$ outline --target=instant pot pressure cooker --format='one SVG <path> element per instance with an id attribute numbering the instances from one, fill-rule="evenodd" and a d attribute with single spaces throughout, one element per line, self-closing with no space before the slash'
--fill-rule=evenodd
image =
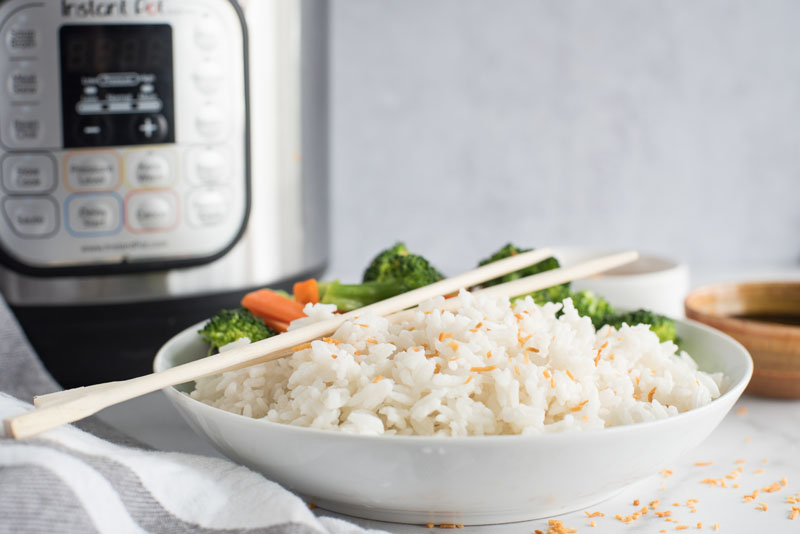
<path id="1" fill-rule="evenodd" d="M 0 168 L 0 288 L 47 367 L 65 387 L 145 374 L 158 346 L 182 328 L 207 317 L 222 307 L 236 307 L 245 291 L 262 286 L 282 287 L 293 281 L 321 273 L 327 261 L 326 0 L 0 0 Z"/>

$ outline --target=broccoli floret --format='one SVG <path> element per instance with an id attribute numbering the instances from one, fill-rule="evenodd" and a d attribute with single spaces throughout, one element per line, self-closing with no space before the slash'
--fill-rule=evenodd
<path id="1" fill-rule="evenodd" d="M 406 291 L 427 285 L 442 279 L 443 275 L 436 269 L 422 256 L 409 252 L 404 243 L 398 242 L 394 246 L 379 253 L 370 263 L 363 275 L 363 282 L 393 282 L 400 283 Z"/>
<path id="2" fill-rule="evenodd" d="M 336 304 L 338 311 L 350 311 L 438 281 L 443 278 L 442 274 L 436 269 L 422 256 L 409 252 L 404 243 L 398 242 L 392 247 L 381 252 L 371 261 L 364 274 L 362 284 L 343 284 L 338 281 L 319 283 L 320 301 L 326 304 Z"/>
<path id="3" fill-rule="evenodd" d="M 624 322 L 629 325 L 646 324 L 650 325 L 650 329 L 656 333 L 661 342 L 670 341 L 676 342 L 677 338 L 675 324 L 672 319 L 648 310 L 640 309 L 635 311 L 616 315 L 609 317 L 604 324 L 609 324 L 617 328 L 621 327 Z"/>
<path id="4" fill-rule="evenodd" d="M 615 315 L 616 311 L 608 301 L 590 290 L 582 290 L 569 295 L 577 311 L 580 316 L 586 316 L 590 318 L 595 328 L 599 328 L 607 323 L 609 318 Z"/>
<path id="5" fill-rule="evenodd" d="M 363 278 L 363 282 L 378 280 L 384 277 L 393 270 L 393 263 L 399 257 L 404 257 L 409 255 L 410 253 L 403 242 L 399 242 L 391 247 L 380 252 L 370 263 L 364 273 Z"/>
<path id="6" fill-rule="evenodd" d="M 318 282 L 320 302 L 324 304 L 335 304 L 338 311 L 347 312 L 392 297 L 407 290 L 401 285 L 394 282 L 380 282 L 376 281 L 359 284 L 343 284 L 338 281 L 328 282 Z"/>
<path id="7" fill-rule="evenodd" d="M 549 257 L 537 263 L 516 271 L 483 283 L 485 287 L 491 286 L 512 281 L 546 271 L 558 268 L 560 265 L 557 259 L 553 257 Z M 534 249 L 521 249 L 510 243 L 509 243 L 493 254 L 489 257 L 479 262 L 479 266 L 481 266 L 529 251 Z"/>
<path id="8" fill-rule="evenodd" d="M 542 305 L 548 302 L 561 302 L 566 298 L 570 296 L 569 286 L 562 284 L 536 291 L 529 294 L 537 305 Z M 523 298 L 528 295 L 521 295 L 523 296 L 513 298 L 512 301 L 518 298 Z"/>
<path id="9" fill-rule="evenodd" d="M 549 257 L 537 263 L 519 270 L 489 281 L 483 283 L 483 287 L 487 287 L 511 281 L 561 267 L 558 261 L 555 257 Z M 546 302 L 559 302 L 568 296 L 570 284 L 566 283 L 554 286 L 527 294 L 532 297 L 535 302 L 540 305 Z M 489 257 L 479 262 L 479 266 L 481 266 L 529 251 L 533 249 L 521 249 L 510 243 L 509 243 L 493 254 Z M 522 298 L 528 295 L 520 295 L 515 298 Z"/>
<path id="10" fill-rule="evenodd" d="M 253 342 L 276 335 L 275 331 L 265 325 L 263 321 L 244 308 L 237 309 L 223 309 L 209 319 L 207 323 L 198 332 L 209 346 L 209 355 L 225 345 L 246 337 Z"/>

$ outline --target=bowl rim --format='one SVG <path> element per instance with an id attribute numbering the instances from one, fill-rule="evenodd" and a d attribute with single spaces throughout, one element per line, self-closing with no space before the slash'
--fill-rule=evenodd
<path id="1" fill-rule="evenodd" d="M 495 444 L 510 441 L 537 441 L 541 440 L 558 441 L 566 439 L 571 441 L 618 435 L 659 426 L 669 426 L 690 419 L 701 417 L 707 413 L 715 411 L 719 405 L 732 399 L 731 406 L 742 393 L 751 379 L 754 369 L 753 359 L 746 348 L 738 341 L 724 332 L 692 319 L 674 319 L 677 321 L 698 329 L 706 334 L 721 338 L 739 350 L 740 354 L 744 356 L 745 372 L 739 381 L 730 385 L 726 391 L 706 405 L 662 419 L 598 429 L 526 435 L 514 434 L 465 436 L 375 435 L 348 433 L 335 430 L 311 428 L 249 417 L 212 406 L 195 399 L 171 386 L 162 389 L 167 396 L 178 402 L 185 403 L 192 409 L 206 412 L 215 417 L 223 417 L 233 422 L 258 425 L 281 432 L 297 432 L 319 437 L 341 440 L 373 441 L 377 443 L 413 443 L 423 445 L 462 444 Z M 160 347 L 153 361 L 153 370 L 166 369 L 162 364 L 166 359 L 165 352 L 168 346 L 176 343 L 182 337 L 192 333 L 197 336 L 197 331 L 206 321 L 202 321 L 177 333 Z"/>
<path id="2" fill-rule="evenodd" d="M 800 288 L 800 280 L 751 280 L 753 281 L 723 282 L 705 284 L 692 289 L 686 296 L 684 300 L 684 307 L 687 317 L 691 315 L 696 320 L 707 325 L 711 325 L 719 329 L 724 327 L 740 331 L 745 329 L 757 335 L 773 337 L 777 333 L 786 336 L 800 338 L 800 326 L 752 320 L 721 313 L 710 312 L 696 305 L 695 301 L 703 295 L 716 295 L 721 291 L 732 290 L 739 287 L 768 286 L 775 288 L 783 286 L 791 286 Z"/>

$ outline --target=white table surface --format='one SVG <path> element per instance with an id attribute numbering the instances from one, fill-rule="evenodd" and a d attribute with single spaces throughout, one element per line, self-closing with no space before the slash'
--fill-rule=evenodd
<path id="1" fill-rule="evenodd" d="M 594 534 L 676 532 L 676 526 L 687 525 L 690 531 L 713 531 L 714 524 L 719 523 L 719 532 L 739 533 L 762 532 L 800 532 L 800 518 L 789 520 L 793 505 L 800 509 L 800 401 L 766 399 L 745 394 L 731 412 L 705 442 L 676 461 L 670 468 L 674 473 L 666 478 L 656 472 L 648 479 L 626 489 L 610 500 L 590 508 L 589 512 L 603 512 L 605 516 L 592 518 L 597 526 L 592 528 L 584 510 L 556 517 L 567 527 Z M 99 414 L 106 422 L 157 449 L 207 455 L 221 456 L 209 443 L 195 434 L 160 391 L 105 410 Z M 467 527 L 456 531 L 432 529 L 441 532 L 452 532 L 502 534 L 531 534 L 537 529 L 548 532 L 547 519 L 501 525 Z M 800 275 L 797 269 L 774 271 L 764 269 L 721 276 L 693 273 L 693 286 L 715 280 L 796 278 Z M 431 532 L 427 527 L 386 523 L 338 516 L 363 526 L 400 534 Z M 627 525 L 614 517 L 627 516 L 654 500 L 660 501 L 657 507 Z M 787 485 L 774 493 L 760 491 L 785 477 Z M 726 480 L 727 488 L 701 483 L 709 478 Z M 757 489 L 761 492 L 753 502 L 746 502 L 744 497 Z M 670 522 L 654 513 L 668 511 L 677 522 Z M 743 469 L 736 479 L 727 479 L 740 465 Z M 786 503 L 789 496 L 798 496 L 798 504 Z M 687 504 L 688 499 L 697 499 L 693 512 Z M 714 462 L 710 465 L 697 466 L 696 462 Z M 755 508 L 761 503 L 766 505 L 766 511 Z M 317 509 L 320 514 L 336 515 Z M 639 506 L 632 505 L 638 498 Z"/>

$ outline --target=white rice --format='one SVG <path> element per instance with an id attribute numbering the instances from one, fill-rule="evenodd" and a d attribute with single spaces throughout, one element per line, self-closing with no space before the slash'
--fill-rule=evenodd
<path id="1" fill-rule="evenodd" d="M 589 319 L 578 315 L 569 299 L 563 302 L 564 315 L 555 318 L 563 304 L 536 305 L 529 297 L 510 304 L 508 299 L 487 299 L 462 290 L 457 314 L 441 310 L 442 297 L 423 303 L 411 321 L 393 325 L 385 318 L 368 314 L 343 324 L 328 341 L 320 340 L 286 358 L 240 370 L 198 380 L 191 397 L 224 410 L 286 424 L 364 434 L 433 435 L 449 436 L 545 433 L 616 426 L 664 418 L 701 406 L 720 395 L 721 374 L 708 374 L 698 370 L 695 361 L 671 342 L 661 343 L 647 325 L 625 326 L 617 330 L 607 325 L 596 332 Z M 291 328 L 332 317 L 336 307 L 328 305 L 307 305 L 308 317 L 294 322 Z"/>

